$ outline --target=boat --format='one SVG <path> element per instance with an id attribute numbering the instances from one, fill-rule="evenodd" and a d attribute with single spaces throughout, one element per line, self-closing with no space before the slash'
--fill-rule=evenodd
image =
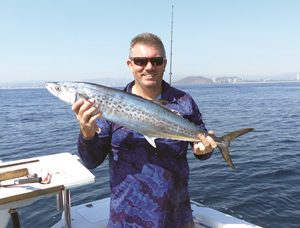
<path id="1" fill-rule="evenodd" d="M 72 228 L 103 228 L 107 225 L 109 217 L 109 211 L 110 197 L 88 203 L 79 205 L 71 207 L 72 223 Z M 245 221 L 218 211 L 207 207 L 201 204 L 191 200 L 191 204 L 195 226 L 197 228 L 259 228 L 259 226 L 249 223 Z M 51 228 L 63 228 L 65 223 L 64 214 L 60 221 Z"/>
<path id="2" fill-rule="evenodd" d="M 10 218 L 14 227 L 20 227 L 18 219 L 17 209 L 31 204 L 45 195 L 53 194 L 57 194 L 57 202 L 58 206 L 62 211 L 60 220 L 51 228 L 61 228 L 66 227 L 71 228 L 93 228 L 106 227 L 109 219 L 109 215 L 110 197 L 78 205 L 71 206 L 70 190 L 74 188 L 85 185 L 90 184 L 95 182 L 95 176 L 80 163 L 78 156 L 67 153 L 56 154 L 19 160 L 10 162 L 4 162 L 0 163 L 0 178 L 3 173 L 11 173 L 16 170 L 28 169 L 28 173 L 41 173 L 46 171 L 47 176 L 51 175 L 51 181 L 44 183 L 40 180 L 32 183 L 18 184 L 7 187 L 1 187 L 4 181 L 0 181 L 0 228 L 6 228 Z M 258 228 L 261 227 L 248 222 L 208 207 L 191 200 L 191 204 L 195 226 L 201 228 Z M 26 180 L 27 177 L 25 176 L 20 179 Z"/>

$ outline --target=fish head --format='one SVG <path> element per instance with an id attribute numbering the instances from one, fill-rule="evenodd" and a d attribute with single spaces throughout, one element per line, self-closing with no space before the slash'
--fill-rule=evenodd
<path id="1" fill-rule="evenodd" d="M 78 94 L 76 87 L 77 86 L 72 85 L 72 83 L 54 82 L 46 82 L 46 86 L 47 90 L 55 96 L 64 101 L 70 104 L 72 104 L 77 100 Z"/>

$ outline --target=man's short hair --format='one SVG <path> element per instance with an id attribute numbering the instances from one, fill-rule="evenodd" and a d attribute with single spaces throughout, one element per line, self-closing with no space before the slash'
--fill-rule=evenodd
<path id="1" fill-rule="evenodd" d="M 140 44 L 147 45 L 159 48 L 161 51 L 161 53 L 162 57 L 166 58 L 166 55 L 164 45 L 159 37 L 151 33 L 142 33 L 136 36 L 131 40 L 129 52 L 129 58 L 133 56 L 131 56 L 132 52 L 132 48 L 137 44 Z"/>

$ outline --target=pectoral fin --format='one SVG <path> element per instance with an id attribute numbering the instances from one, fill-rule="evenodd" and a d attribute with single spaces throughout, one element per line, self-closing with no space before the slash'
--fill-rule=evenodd
<path id="1" fill-rule="evenodd" d="M 155 148 L 156 148 L 156 145 L 154 140 L 157 138 L 155 138 L 144 135 L 145 139 Z"/>

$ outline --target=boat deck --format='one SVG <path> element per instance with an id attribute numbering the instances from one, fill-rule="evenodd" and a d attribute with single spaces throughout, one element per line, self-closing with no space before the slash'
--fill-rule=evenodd
<path id="1" fill-rule="evenodd" d="M 88 203 L 71 207 L 70 190 L 83 185 L 94 183 L 95 179 L 94 175 L 88 170 L 78 161 L 78 157 L 74 156 L 69 153 L 56 154 L 29 159 L 25 159 L 9 162 L 3 162 L 0 166 L 2 174 L 21 168 L 27 168 L 29 173 L 40 173 L 46 170 L 48 174 L 51 174 L 51 182 L 46 184 L 38 183 L 32 183 L 12 186 L 10 187 L 0 187 L 0 228 L 5 227 L 9 220 L 9 215 L 8 210 L 29 205 L 42 196 L 50 194 L 58 194 L 59 207 L 63 210 L 61 220 L 51 228 L 69 227 L 70 228 L 93 228 L 106 227 L 108 222 L 109 216 L 110 198 L 106 198 Z M 212 228 L 220 228 L 225 227 L 227 228 L 260 227 L 242 220 L 207 207 L 191 200 L 195 227 Z"/>
<path id="2" fill-rule="evenodd" d="M 72 224 L 72 228 L 99 228 L 106 227 L 108 222 L 109 216 L 109 208 L 110 198 L 106 198 L 99 200 L 89 203 L 71 207 Z M 195 225 L 196 228 L 258 228 L 260 227 L 242 220 L 207 207 L 196 202 L 191 201 L 192 208 Z M 56 224 L 51 228 L 60 228 L 64 227 L 64 223 L 63 219 Z"/>

